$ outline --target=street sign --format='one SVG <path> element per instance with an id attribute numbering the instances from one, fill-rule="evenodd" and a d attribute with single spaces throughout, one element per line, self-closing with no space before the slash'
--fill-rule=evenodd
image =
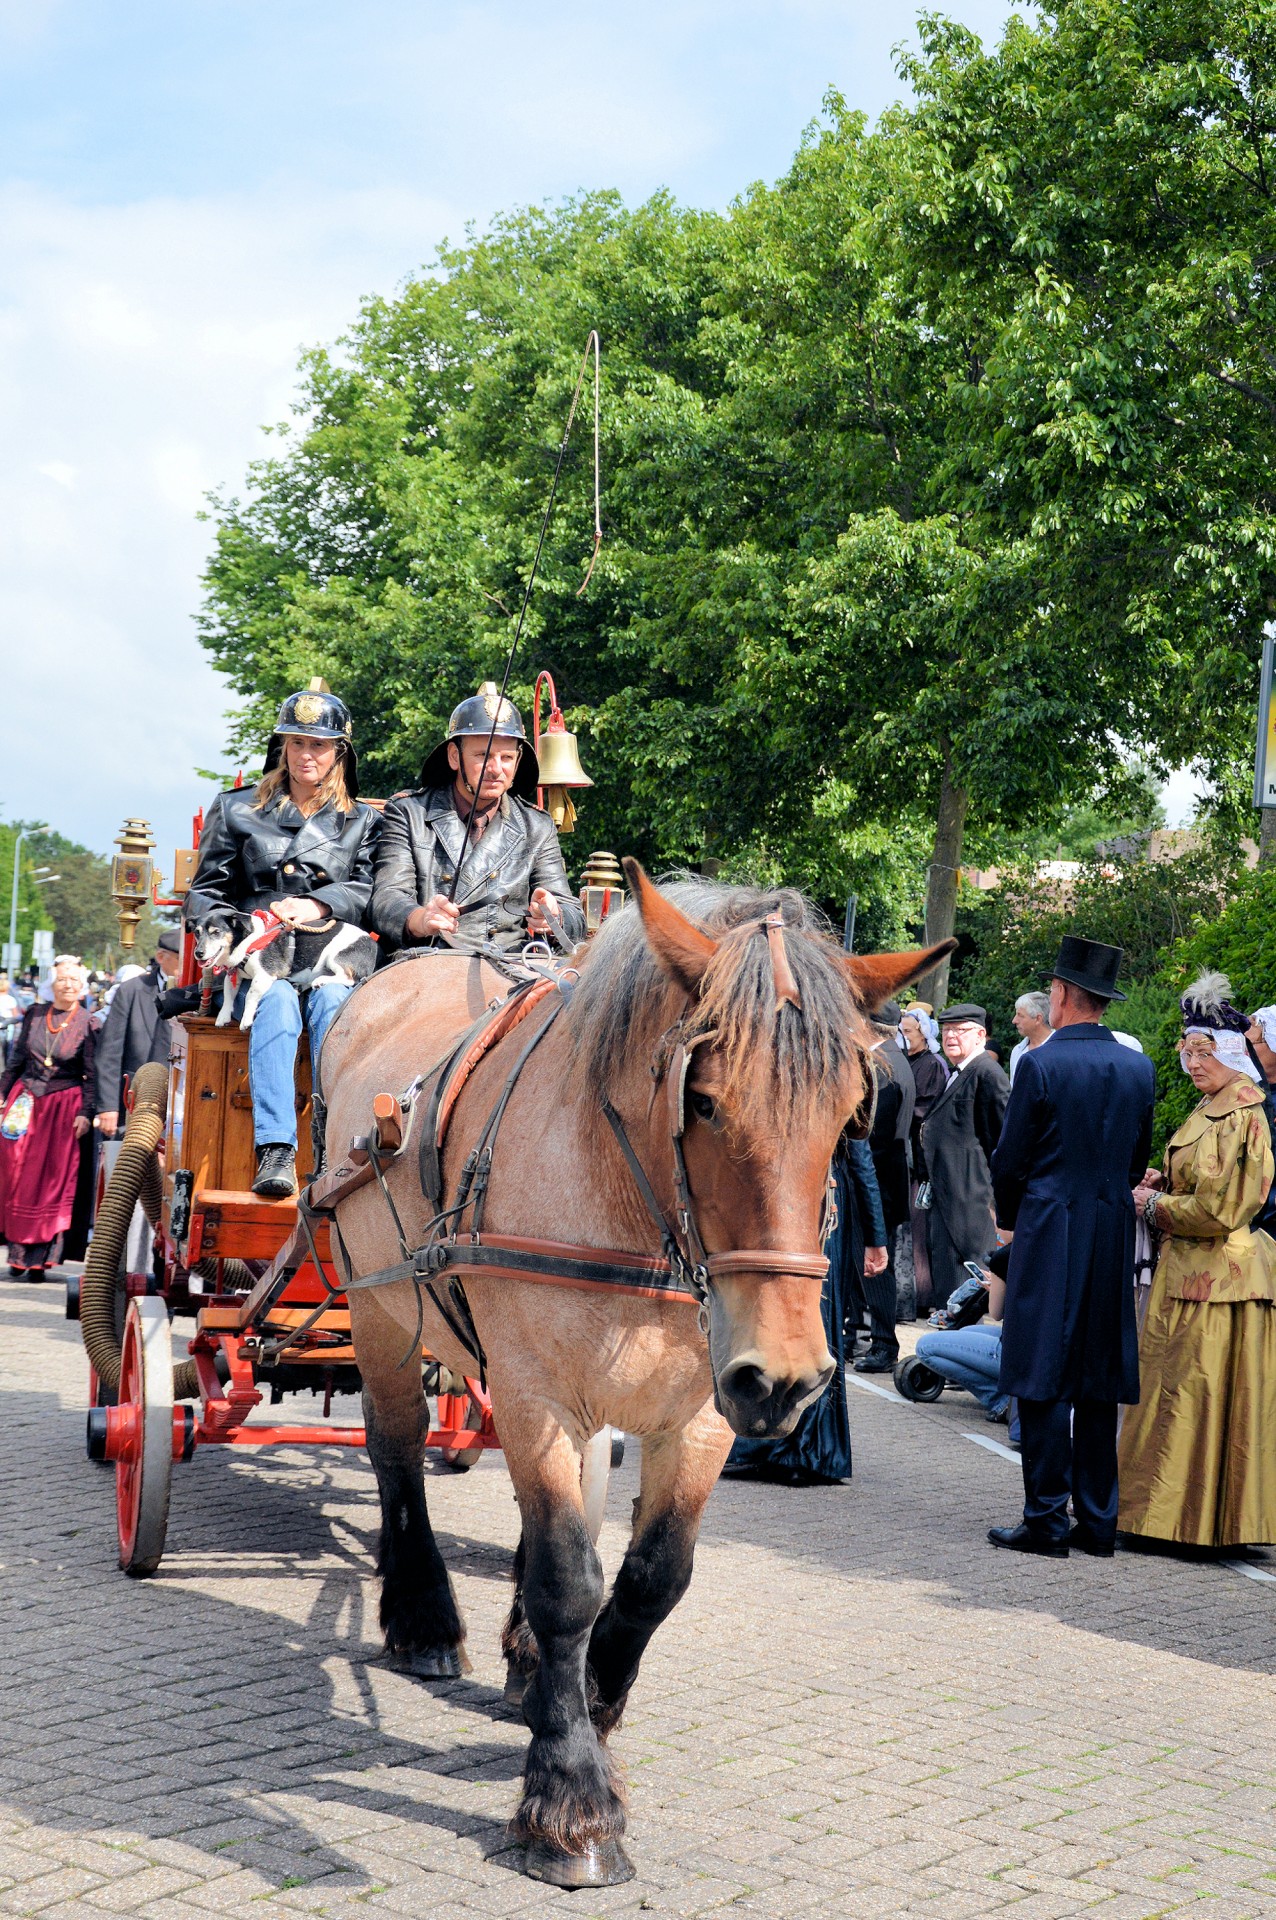
<path id="1" fill-rule="evenodd" d="M 1276 651 L 1276 626 L 1269 622 L 1265 629 L 1261 668 L 1254 783 L 1254 806 L 1259 809 L 1276 808 L 1276 687 L 1274 683 L 1274 655 Z"/>
<path id="2" fill-rule="evenodd" d="M 54 932 L 50 929 L 38 929 L 33 932 L 32 941 L 32 963 L 38 966 L 51 966 L 54 956 Z"/>
<path id="3" fill-rule="evenodd" d="M 12 977 L 16 975 L 21 968 L 23 951 L 21 943 L 4 942 L 0 947 L 0 967 Z"/>

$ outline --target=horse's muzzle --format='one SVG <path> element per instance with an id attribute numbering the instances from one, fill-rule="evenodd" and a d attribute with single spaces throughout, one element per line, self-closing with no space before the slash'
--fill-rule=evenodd
<path id="1" fill-rule="evenodd" d="M 791 1432 L 803 1410 L 822 1394 L 835 1372 L 833 1362 L 819 1370 L 779 1379 L 767 1372 L 760 1355 L 745 1355 L 729 1363 L 717 1379 L 717 1407 L 737 1434 L 749 1438 L 782 1438 Z"/>

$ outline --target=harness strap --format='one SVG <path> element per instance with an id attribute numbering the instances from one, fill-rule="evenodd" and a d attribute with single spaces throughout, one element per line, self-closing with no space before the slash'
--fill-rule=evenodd
<path id="1" fill-rule="evenodd" d="M 661 1259 L 614 1250 L 589 1250 L 562 1243 L 493 1234 L 478 1240 L 436 1242 L 419 1250 L 412 1258 L 348 1281 L 347 1292 L 411 1279 L 429 1291 L 431 1280 L 446 1272 L 484 1272 L 501 1277 L 583 1288 L 602 1286 L 644 1297 L 680 1299 L 696 1305 L 698 1298 L 694 1290 Z M 457 1337 L 462 1338 L 460 1330 L 449 1321 Z"/>

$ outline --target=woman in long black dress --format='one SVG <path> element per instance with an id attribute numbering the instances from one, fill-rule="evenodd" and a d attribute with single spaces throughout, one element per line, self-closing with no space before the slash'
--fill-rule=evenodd
<path id="1" fill-rule="evenodd" d="M 868 1141 L 843 1135 L 833 1160 L 837 1220 L 825 1245 L 830 1264 L 820 1303 L 829 1351 L 835 1363 L 833 1376 L 821 1397 L 803 1413 L 792 1433 L 782 1440 L 736 1439 L 723 1472 L 736 1476 L 749 1476 L 796 1486 L 839 1483 L 852 1475 L 852 1457 L 845 1383 L 846 1339 L 844 1328 L 849 1314 L 857 1324 L 863 1294 L 862 1277 L 866 1256 L 887 1263 L 886 1235 L 879 1189 Z"/>

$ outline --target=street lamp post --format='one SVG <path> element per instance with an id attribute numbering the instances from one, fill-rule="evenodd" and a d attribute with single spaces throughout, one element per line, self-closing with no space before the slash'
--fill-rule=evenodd
<path id="1" fill-rule="evenodd" d="M 16 973 L 16 963 L 12 960 L 13 952 L 16 947 L 16 933 L 20 863 L 20 850 L 23 840 L 47 829 L 47 823 L 40 823 L 34 826 L 21 829 L 16 834 L 15 843 L 9 928 L 9 960 Z"/>

